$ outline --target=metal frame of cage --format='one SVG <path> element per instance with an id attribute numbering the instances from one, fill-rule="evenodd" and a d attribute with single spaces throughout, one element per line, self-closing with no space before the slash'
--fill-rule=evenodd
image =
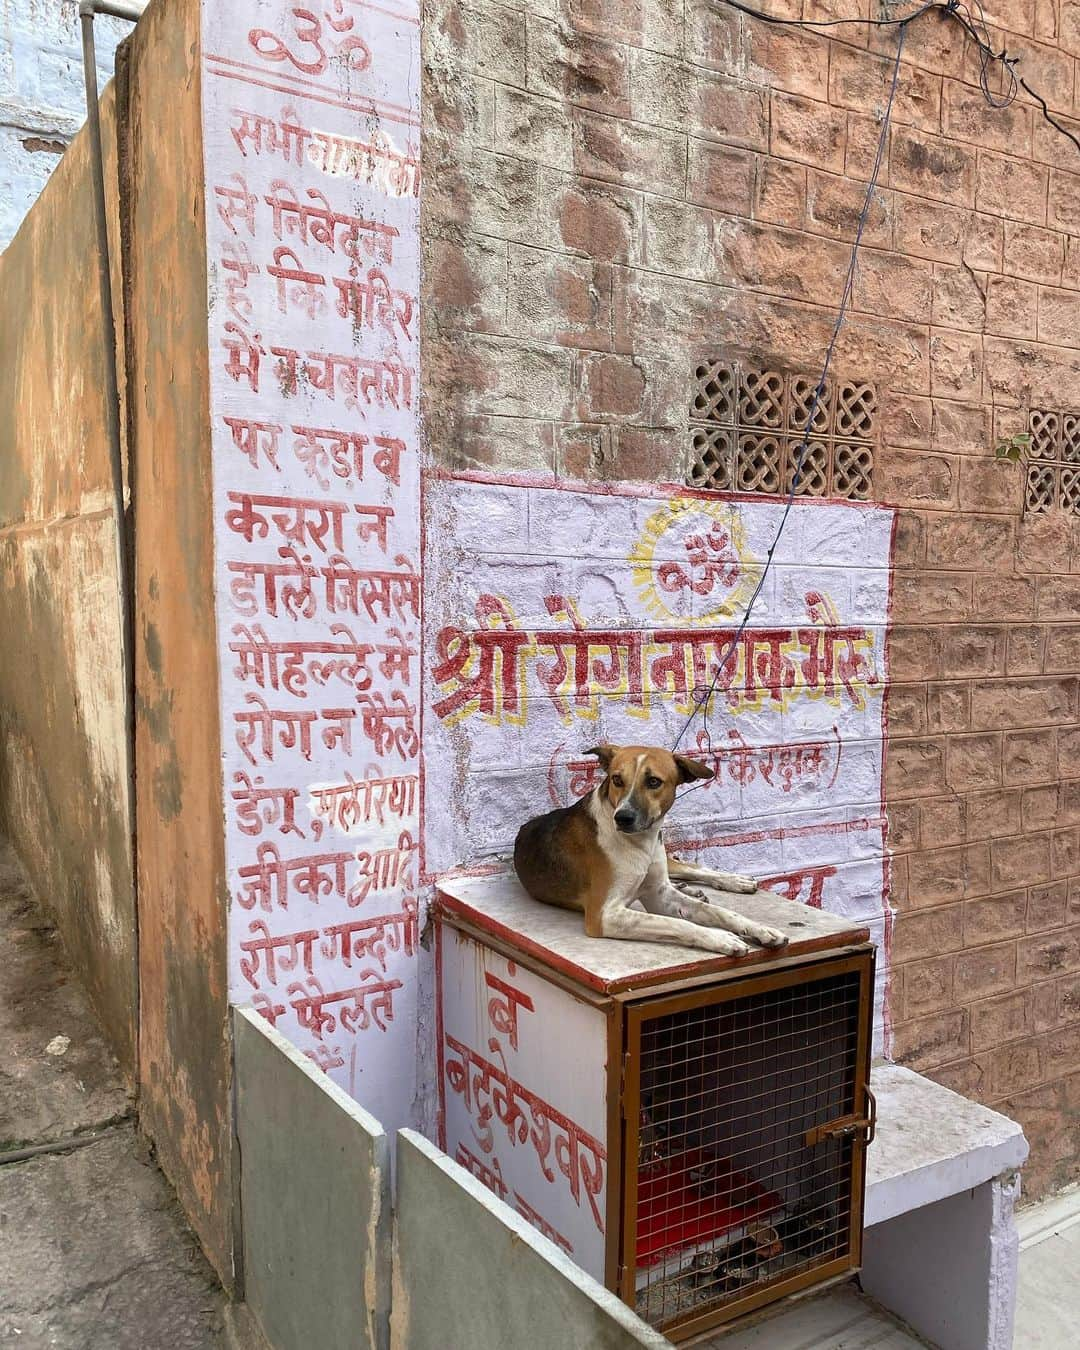
<path id="1" fill-rule="evenodd" d="M 708 1008 L 775 991 L 805 987 L 832 977 L 855 974 L 858 988 L 855 1025 L 849 1036 L 854 1050 L 851 1111 L 814 1122 L 815 1137 L 837 1136 L 847 1144 L 845 1175 L 849 1198 L 846 1249 L 829 1261 L 813 1264 L 784 1278 L 761 1283 L 738 1298 L 712 1300 L 676 1317 L 652 1319 L 657 1328 L 676 1343 L 744 1317 L 788 1296 L 845 1277 L 859 1267 L 861 1261 L 866 1149 L 873 1137 L 875 1108 L 870 1087 L 875 950 L 866 929 L 853 926 L 846 934 L 808 939 L 799 955 L 770 955 L 765 961 L 740 968 L 737 962 L 710 974 L 668 978 L 605 994 L 586 987 L 568 972 L 553 967 L 514 941 L 508 932 L 496 934 L 458 913 L 441 915 L 461 935 L 536 974 L 572 998 L 595 1009 L 606 1021 L 607 1061 L 606 1079 L 608 1184 L 606 1189 L 604 1283 L 632 1308 L 639 1307 L 633 1217 L 637 1211 L 638 1166 L 629 1167 L 626 1160 L 638 1157 L 640 1140 L 641 1078 L 640 1034 L 644 1024 L 688 1008 Z"/>
<path id="2" fill-rule="evenodd" d="M 873 1137 L 874 1107 L 869 1085 L 874 953 L 870 947 L 861 952 L 794 964 L 788 968 L 682 991 L 653 992 L 624 1002 L 618 1031 L 620 1076 L 617 1097 L 621 1124 L 619 1171 L 619 1215 L 614 1284 L 623 1299 L 671 1338 L 680 1340 L 741 1317 L 783 1297 L 848 1273 L 860 1265 L 866 1147 Z M 764 1010 L 770 999 L 789 997 L 792 1019 L 798 1018 L 798 1000 L 813 999 L 812 991 L 847 980 L 849 993 L 837 1006 L 846 1014 L 846 1024 L 837 1030 L 844 1059 L 843 1102 L 823 1102 L 824 1111 L 799 1102 L 803 1117 L 815 1115 L 814 1125 L 796 1130 L 797 1148 L 790 1149 L 786 1172 L 806 1167 L 823 1147 L 836 1159 L 829 1166 L 836 1203 L 842 1203 L 845 1221 L 832 1246 L 793 1263 L 775 1255 L 770 1270 L 733 1291 L 706 1293 L 686 1306 L 669 1307 L 666 1294 L 658 1307 L 642 1296 L 641 1268 L 637 1259 L 642 1175 L 642 1080 L 647 1068 L 649 1026 L 686 1013 L 717 1010 L 755 1003 Z M 770 1227 L 787 1208 L 769 1188 L 778 1186 L 780 1178 L 768 1176 L 752 1179 L 763 1194 L 758 1205 L 741 1205 L 745 1213 L 731 1228 L 715 1233 L 715 1241 L 738 1246 L 753 1221 Z M 670 1256 L 682 1274 L 669 1275 L 667 1260 L 653 1256 L 662 1269 L 661 1286 L 696 1276 L 687 1256 L 707 1248 L 712 1238 L 696 1242 L 672 1242 Z M 748 1083 L 762 1063 L 749 1057 L 742 1066 Z M 745 1104 L 737 1099 L 728 1103 L 733 1109 Z"/>

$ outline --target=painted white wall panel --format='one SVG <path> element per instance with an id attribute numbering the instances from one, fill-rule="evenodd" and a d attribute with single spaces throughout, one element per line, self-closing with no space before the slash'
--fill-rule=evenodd
<path id="1" fill-rule="evenodd" d="M 437 934 L 440 990 L 439 1047 L 439 1095 L 443 1149 L 544 1233 L 596 1279 L 604 1281 L 607 1174 L 606 1020 L 599 1011 L 444 924 Z M 567 1073 L 568 1055 L 573 1055 L 573 1073 Z"/>
<path id="2" fill-rule="evenodd" d="M 391 1129 L 409 1120 L 414 1090 L 418 927 L 420 611 L 418 408 L 419 6 L 410 0 L 388 6 L 338 0 L 311 12 L 279 0 L 205 1 L 203 63 L 218 633 L 225 824 L 230 885 L 230 993 L 236 1002 L 248 1002 Z"/>
<path id="3" fill-rule="evenodd" d="M 893 511 L 868 504 L 796 501 L 752 617 L 703 716 L 694 713 L 759 578 L 782 517 L 783 502 L 625 486 L 616 489 L 463 476 L 434 478 L 426 490 L 426 570 L 445 581 L 430 591 L 426 616 L 425 761 L 440 802 L 426 837 L 427 865 L 435 872 L 511 851 L 516 831 L 527 816 L 574 801 L 603 776 L 587 749 L 601 742 L 671 745 L 685 726 L 680 749 L 705 759 L 716 779 L 683 794 L 670 815 L 667 836 L 681 851 L 726 869 L 746 872 L 793 899 L 872 926 L 879 939 L 877 1050 L 887 1043 L 888 944 L 891 922 L 884 829 L 883 764 Z"/>

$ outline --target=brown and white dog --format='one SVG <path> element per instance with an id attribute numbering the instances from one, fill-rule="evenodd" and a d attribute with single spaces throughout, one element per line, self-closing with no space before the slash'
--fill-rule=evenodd
<path id="1" fill-rule="evenodd" d="M 516 836 L 514 870 L 527 892 L 538 901 L 583 912 L 588 936 L 683 944 L 732 957 L 747 954 L 750 942 L 765 947 L 781 947 L 788 941 L 784 934 L 709 902 L 700 886 L 730 894 L 751 894 L 757 890 L 754 880 L 689 864 L 667 856 L 660 829 L 680 784 L 713 777 L 711 771 L 696 761 L 656 747 L 602 745 L 586 752 L 597 756 L 607 774 L 602 783 L 574 804 L 527 821 Z M 642 910 L 630 907 L 639 900 Z"/>

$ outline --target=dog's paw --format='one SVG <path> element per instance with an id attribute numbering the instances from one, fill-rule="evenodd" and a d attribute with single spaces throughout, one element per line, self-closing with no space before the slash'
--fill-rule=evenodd
<path id="1" fill-rule="evenodd" d="M 704 884 L 712 891 L 720 891 L 720 895 L 752 895 L 757 889 L 757 882 L 748 876 L 741 876 L 736 872 L 713 872 Z"/>
<path id="2" fill-rule="evenodd" d="M 701 945 L 716 954 L 733 957 L 740 957 L 745 956 L 751 948 L 744 941 L 728 932 L 711 930 L 702 935 Z"/>
<path id="3" fill-rule="evenodd" d="M 753 879 L 737 874 L 720 873 L 715 884 L 716 888 L 726 892 L 740 894 L 754 894 L 758 889 L 758 885 Z"/>
<path id="4" fill-rule="evenodd" d="M 766 948 L 777 948 L 787 945 L 789 941 L 789 936 L 781 931 L 768 927 L 763 926 L 759 929 L 755 930 L 752 936 L 759 945 Z"/>

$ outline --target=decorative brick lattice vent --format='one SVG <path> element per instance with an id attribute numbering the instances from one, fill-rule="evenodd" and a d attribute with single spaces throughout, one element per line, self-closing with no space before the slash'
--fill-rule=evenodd
<path id="1" fill-rule="evenodd" d="M 1028 425 L 1030 440 L 1025 497 L 1025 512 L 1031 514 L 1043 514 L 1058 506 L 1073 515 L 1080 515 L 1080 411 L 1033 409 L 1029 412 Z"/>
<path id="2" fill-rule="evenodd" d="M 786 494 L 790 488 L 814 396 L 815 378 L 806 374 L 759 369 L 723 360 L 709 360 L 696 366 L 690 417 L 692 457 L 688 480 L 693 486 L 730 491 Z M 872 384 L 829 380 L 816 410 L 798 487 L 798 495 L 863 500 L 872 496 L 877 400 Z"/>

